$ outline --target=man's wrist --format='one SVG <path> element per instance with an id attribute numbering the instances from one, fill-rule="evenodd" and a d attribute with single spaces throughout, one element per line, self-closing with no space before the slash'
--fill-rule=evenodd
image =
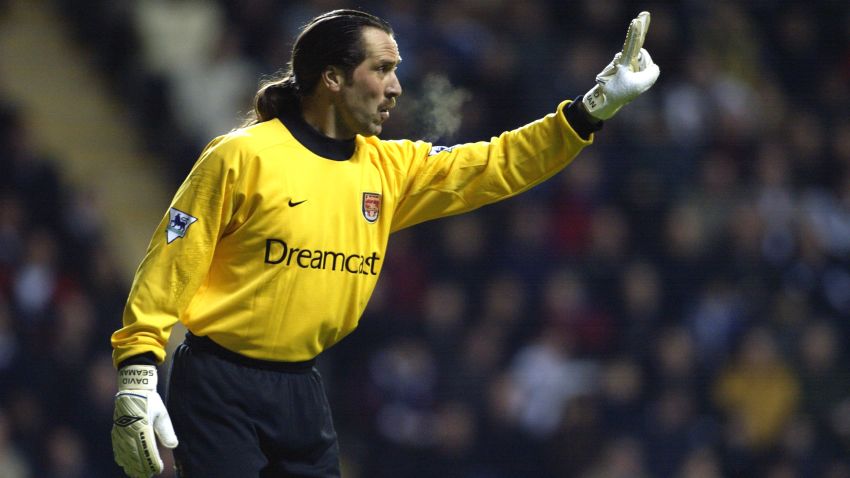
<path id="1" fill-rule="evenodd" d="M 135 355 L 124 360 L 118 364 L 118 369 L 122 368 L 128 365 L 145 365 L 158 366 L 157 362 L 156 357 L 152 352 L 148 352 L 137 355 Z"/>
<path id="2" fill-rule="evenodd" d="M 584 139 L 589 139 L 591 134 L 602 129 L 604 122 L 601 120 L 592 116 L 586 109 L 583 103 L 583 97 L 579 96 L 572 102 L 564 108 L 564 115 L 570 125 L 577 134 Z"/>

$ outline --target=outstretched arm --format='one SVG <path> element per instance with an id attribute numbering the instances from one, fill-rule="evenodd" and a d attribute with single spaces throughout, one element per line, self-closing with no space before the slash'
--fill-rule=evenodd
<path id="1" fill-rule="evenodd" d="M 381 142 L 387 159 L 396 169 L 398 206 L 393 220 L 393 231 L 424 221 L 468 211 L 518 194 L 549 178 L 568 164 L 582 149 L 593 141 L 593 132 L 601 128 L 602 122 L 610 118 L 623 106 L 651 87 L 659 77 L 659 69 L 642 46 L 649 26 L 649 13 L 643 12 L 631 22 L 623 48 L 596 78 L 596 85 L 578 102 L 563 102 L 556 112 L 515 130 L 507 132 L 486 142 L 457 145 L 450 148 L 436 147 L 426 143 L 396 142 Z"/>

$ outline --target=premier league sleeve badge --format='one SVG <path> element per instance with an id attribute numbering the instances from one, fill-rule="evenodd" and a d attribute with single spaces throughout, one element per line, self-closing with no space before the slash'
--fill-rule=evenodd
<path id="1" fill-rule="evenodd" d="M 166 228 L 167 239 L 167 243 L 171 243 L 175 240 L 185 236 L 190 226 L 197 221 L 197 218 L 171 207 L 169 211 L 169 222 Z"/>

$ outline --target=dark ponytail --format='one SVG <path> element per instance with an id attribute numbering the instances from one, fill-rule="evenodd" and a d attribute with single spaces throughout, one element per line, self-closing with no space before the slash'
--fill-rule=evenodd
<path id="1" fill-rule="evenodd" d="M 255 96 L 253 112 L 248 116 L 244 127 L 277 118 L 284 114 L 300 113 L 302 98 L 313 93 L 320 79 L 322 72 L 329 66 L 336 66 L 342 68 L 348 76 L 365 58 L 366 54 L 362 41 L 361 31 L 365 26 L 378 28 L 389 34 L 393 33 L 390 25 L 384 20 L 370 14 L 354 10 L 335 10 L 318 16 L 305 25 L 296 39 L 288 66 L 279 76 L 263 81 Z"/>
<path id="2" fill-rule="evenodd" d="M 286 112 L 292 113 L 299 111 L 300 101 L 299 89 L 293 76 L 285 76 L 282 78 L 270 79 L 262 82 L 254 98 L 254 120 L 250 124 L 258 123 L 279 117 Z"/>

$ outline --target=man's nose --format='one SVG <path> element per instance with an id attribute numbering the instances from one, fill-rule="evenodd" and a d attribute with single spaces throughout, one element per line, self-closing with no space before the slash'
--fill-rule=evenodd
<path id="1" fill-rule="evenodd" d="M 396 74 L 393 73 L 386 91 L 386 96 L 393 98 L 401 96 L 403 90 Z"/>

